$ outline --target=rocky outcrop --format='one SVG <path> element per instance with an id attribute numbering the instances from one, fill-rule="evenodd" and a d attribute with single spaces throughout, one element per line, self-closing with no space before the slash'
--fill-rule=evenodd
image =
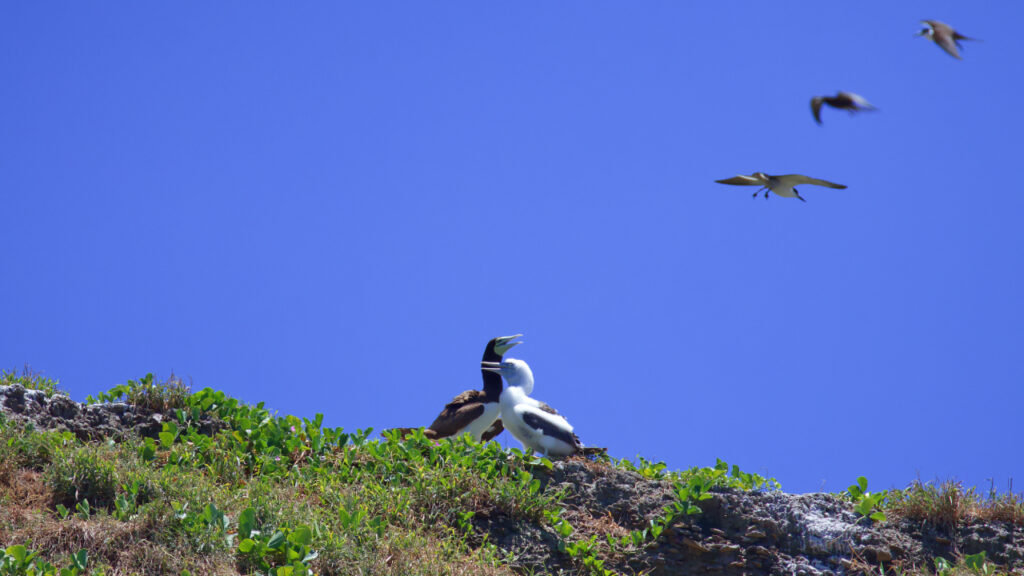
<path id="1" fill-rule="evenodd" d="M 877 575 L 879 566 L 932 567 L 936 555 L 954 561 L 958 556 L 986 551 L 988 559 L 1017 574 L 1024 574 L 1024 525 L 976 523 L 950 530 L 903 520 L 874 523 L 854 513 L 848 501 L 837 495 L 823 493 L 795 495 L 775 491 L 753 492 L 720 489 L 699 504 L 703 512 L 677 521 L 642 551 L 608 559 L 605 565 L 618 573 L 641 573 L 655 575 L 697 574 L 802 576 L 860 574 L 868 570 Z M 568 492 L 566 517 L 579 533 L 596 534 L 602 543 L 606 534 L 616 538 L 648 526 L 675 498 L 669 482 L 646 480 L 634 473 L 583 460 L 557 462 L 547 480 L 548 485 Z M 570 559 L 551 551 L 557 544 L 557 537 L 541 530 L 524 531 L 521 523 L 495 517 L 477 519 L 477 526 L 495 544 L 514 553 L 533 569 L 548 572 L 574 569 Z"/>
<path id="2" fill-rule="evenodd" d="M 40 390 L 27 390 L 23 386 L 17 384 L 10 386 L 0 386 L 0 410 L 6 418 L 21 422 L 29 422 L 38 429 L 71 431 L 81 440 L 94 440 L 104 438 L 123 438 L 131 434 L 156 438 L 170 414 L 164 414 L 125 403 L 83 404 L 73 401 L 67 396 L 60 394 L 48 397 Z M 208 418 L 200 423 L 201 430 L 206 434 L 225 427 L 221 422 Z"/>

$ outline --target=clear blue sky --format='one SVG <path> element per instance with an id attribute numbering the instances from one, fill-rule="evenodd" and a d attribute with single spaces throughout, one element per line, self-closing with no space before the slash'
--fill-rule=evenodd
<path id="1" fill-rule="evenodd" d="M 9 2 L 0 7 L 0 307 L 0 368 L 31 367 L 60 382 L 77 399 L 150 372 L 178 375 L 291 415 L 325 414 L 328 425 L 353 428 L 427 425 L 451 396 L 480 384 L 478 361 L 488 338 L 522 331 L 525 343 L 513 351 L 535 369 L 535 396 L 561 409 L 586 443 L 608 447 L 613 456 L 664 460 L 673 468 L 712 464 L 717 457 L 780 480 L 787 491 L 841 490 L 862 474 L 878 489 L 949 476 L 980 486 L 1024 485 L 1024 224 L 1024 196 L 1014 183 L 1022 162 L 1021 1 L 822 3 L 581 1 L 553 3 L 454 2 L 105 4 Z M 805 174 L 849 185 L 848 190 L 802 187 L 806 201 L 750 198 L 753 189 L 723 186 L 713 180 L 755 171 Z M 915 34 L 923 17 L 943 20 L 984 42 L 967 43 L 960 62 Z M 856 116 L 825 108 L 821 127 L 810 117 L 809 98 L 839 90 L 857 91 L 881 110 Z"/>

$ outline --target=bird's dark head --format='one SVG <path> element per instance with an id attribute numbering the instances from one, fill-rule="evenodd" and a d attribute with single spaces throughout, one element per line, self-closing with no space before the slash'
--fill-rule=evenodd
<path id="1" fill-rule="evenodd" d="M 517 334 L 510 336 L 506 336 L 493 338 L 488 344 L 486 351 L 488 355 L 493 355 L 495 359 L 499 359 L 509 350 L 522 342 L 516 340 L 522 337 L 522 334 Z"/>

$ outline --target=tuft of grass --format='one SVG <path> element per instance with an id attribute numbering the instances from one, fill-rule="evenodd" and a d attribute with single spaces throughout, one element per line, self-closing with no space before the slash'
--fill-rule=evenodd
<path id="1" fill-rule="evenodd" d="M 965 488 L 961 482 L 954 480 L 947 480 L 936 485 L 915 480 L 907 489 L 890 491 L 887 509 L 896 515 L 913 521 L 929 523 L 948 528 L 952 528 L 974 521 L 1007 522 L 1024 526 L 1024 496 L 1008 491 L 1000 494 L 992 488 L 987 496 L 983 496 L 973 487 Z"/>
<path id="2" fill-rule="evenodd" d="M 107 508 L 113 507 L 117 491 L 117 480 L 114 460 L 115 456 L 108 446 L 85 446 L 71 452 L 68 457 L 55 459 L 45 471 L 46 483 L 51 487 L 54 504 L 63 506 L 70 509 L 84 509 L 87 516 L 90 508 L 98 507 Z"/>
<path id="3" fill-rule="evenodd" d="M 32 369 L 27 365 L 22 368 L 20 374 L 17 370 L 5 371 L 0 371 L 0 385 L 7 386 L 18 384 L 29 390 L 41 390 L 48 398 L 58 394 L 68 395 L 65 391 L 59 388 L 59 382 L 45 377 L 39 372 Z"/>
<path id="4" fill-rule="evenodd" d="M 974 515 L 982 502 L 974 487 L 966 488 L 958 481 L 949 480 L 937 485 L 916 481 L 902 491 L 894 491 L 890 493 L 888 509 L 896 515 L 913 521 L 930 523 L 939 526 L 950 528 L 958 526 Z"/>

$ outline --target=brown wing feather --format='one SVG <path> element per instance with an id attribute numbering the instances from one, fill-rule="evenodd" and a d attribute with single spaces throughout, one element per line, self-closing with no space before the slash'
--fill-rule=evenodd
<path id="1" fill-rule="evenodd" d="M 461 393 L 449 402 L 434 421 L 428 428 L 434 432 L 437 438 L 444 438 L 455 434 L 470 423 L 475 418 L 481 415 L 485 408 L 482 402 L 485 393 L 479 390 L 471 390 Z"/>
<path id="2" fill-rule="evenodd" d="M 822 124 L 820 114 L 821 106 L 825 99 L 821 97 L 814 97 L 811 101 L 811 105 L 812 113 L 817 123 Z"/>
<path id="3" fill-rule="evenodd" d="M 481 437 L 483 442 L 489 441 L 501 433 L 504 429 L 501 419 L 499 419 L 494 422 L 490 428 L 483 433 Z"/>

